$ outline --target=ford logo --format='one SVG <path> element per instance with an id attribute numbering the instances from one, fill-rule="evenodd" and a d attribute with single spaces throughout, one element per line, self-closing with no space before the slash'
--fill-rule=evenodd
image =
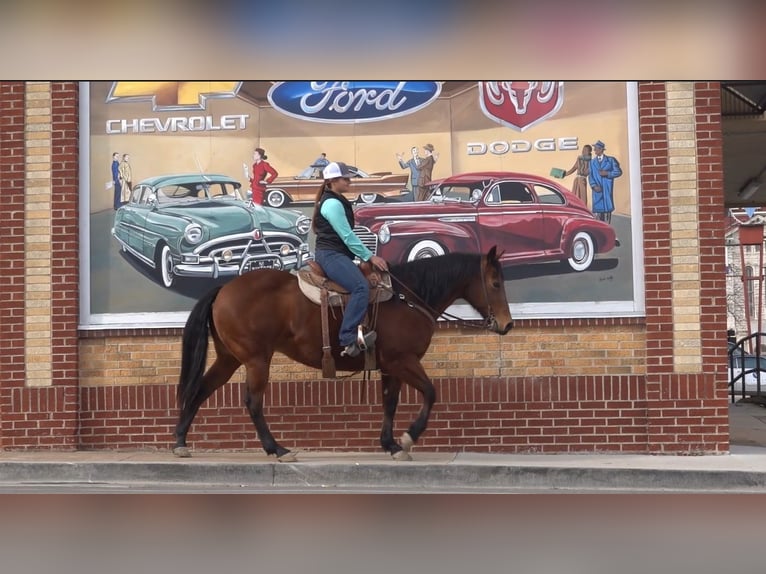
<path id="1" fill-rule="evenodd" d="M 377 121 L 399 117 L 410 114 L 427 106 L 439 96 L 442 83 L 433 81 L 324 81 L 312 82 L 293 81 L 274 83 L 266 96 L 273 107 L 284 114 L 304 120 L 327 123 L 352 123 Z"/>

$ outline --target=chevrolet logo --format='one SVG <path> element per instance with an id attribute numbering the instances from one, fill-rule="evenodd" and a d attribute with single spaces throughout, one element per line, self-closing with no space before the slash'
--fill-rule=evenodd
<path id="1" fill-rule="evenodd" d="M 204 82 L 198 81 L 176 82 L 142 82 L 118 81 L 113 83 L 106 100 L 107 103 L 120 102 L 132 102 L 151 101 L 154 111 L 205 110 L 207 98 L 232 98 L 236 96 L 243 82 Z"/>

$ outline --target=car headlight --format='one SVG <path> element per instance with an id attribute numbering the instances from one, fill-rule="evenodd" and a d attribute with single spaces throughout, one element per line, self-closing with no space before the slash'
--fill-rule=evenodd
<path id="1" fill-rule="evenodd" d="M 307 234 L 311 227 L 311 219 L 304 215 L 301 215 L 296 222 L 296 227 L 298 232 L 302 234 Z"/>
<path id="2" fill-rule="evenodd" d="M 389 242 L 391 238 L 391 233 L 388 224 L 383 224 L 378 232 L 378 239 L 381 244 L 385 244 Z"/>
<path id="3" fill-rule="evenodd" d="M 202 228 L 199 224 L 193 223 L 187 226 L 184 231 L 184 237 L 186 242 L 190 244 L 195 245 L 201 241 L 203 236 L 203 232 Z"/>

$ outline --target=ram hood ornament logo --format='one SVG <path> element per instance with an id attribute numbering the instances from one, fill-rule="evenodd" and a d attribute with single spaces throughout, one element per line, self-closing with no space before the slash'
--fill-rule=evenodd
<path id="1" fill-rule="evenodd" d="M 563 104 L 563 82 L 497 81 L 492 82 L 479 82 L 479 96 L 481 109 L 485 115 L 494 121 L 518 131 L 523 131 L 555 115 Z"/>

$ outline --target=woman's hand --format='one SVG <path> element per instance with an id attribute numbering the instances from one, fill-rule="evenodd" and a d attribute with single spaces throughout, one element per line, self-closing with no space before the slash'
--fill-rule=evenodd
<path id="1" fill-rule="evenodd" d="M 385 259 L 375 255 L 373 255 L 369 261 L 373 266 L 375 268 L 381 271 L 388 271 L 388 265 Z"/>

